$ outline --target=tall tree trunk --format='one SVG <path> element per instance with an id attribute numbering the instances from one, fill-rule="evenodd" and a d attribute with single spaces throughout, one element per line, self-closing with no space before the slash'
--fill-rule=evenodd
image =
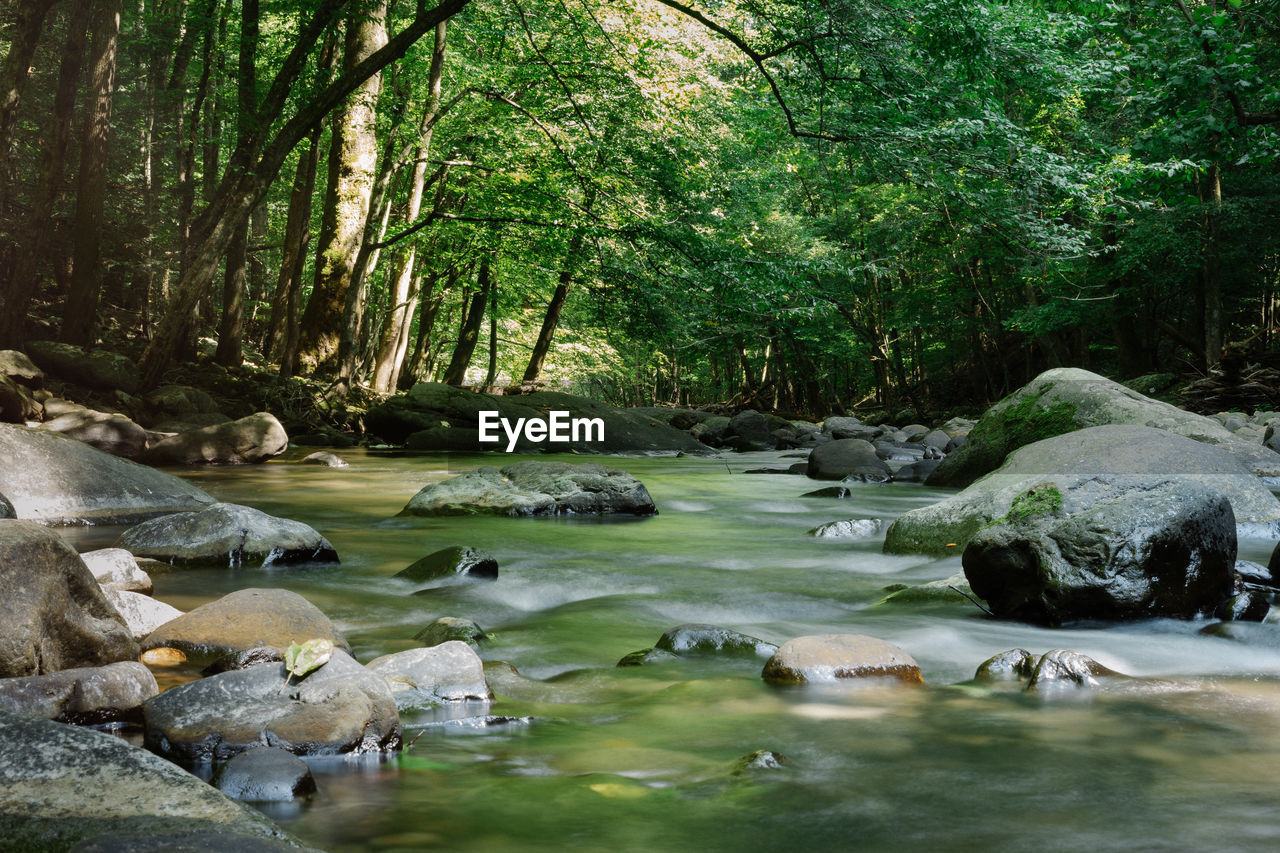
<path id="1" fill-rule="evenodd" d="M 376 106 L 382 75 L 376 72 L 365 79 L 334 117 L 325 221 L 317 247 L 316 272 L 311 297 L 303 317 L 299 360 L 313 369 L 334 356 L 340 339 L 347 298 L 369 214 L 377 159 Z M 347 73 L 386 44 L 386 0 L 376 0 L 373 5 L 347 21 L 342 70 Z"/>
<path id="2" fill-rule="evenodd" d="M 576 231 L 573 236 L 559 276 L 557 286 L 547 306 L 540 331 L 521 381 L 522 384 L 532 384 L 537 381 L 549 351 L 578 263 L 584 240 L 583 231 Z M 585 206 L 586 210 L 590 211 L 592 199 L 589 197 Z"/>
<path id="3" fill-rule="evenodd" d="M 120 0 L 99 0 L 91 27 L 94 34 L 91 48 L 89 85 L 85 104 L 80 167 L 78 178 L 75 218 L 75 241 L 72 277 L 64 311 L 61 337 L 63 341 L 87 347 L 94 343 L 94 330 L 101 276 L 100 255 L 107 172 L 107 158 L 116 62 L 116 51 L 120 20 Z"/>
<path id="4" fill-rule="evenodd" d="M 415 270 L 417 255 L 413 244 L 397 252 L 391 278 L 392 283 L 390 307 L 378 351 L 372 383 L 373 390 L 383 393 L 393 393 L 406 353 L 410 321 L 413 316 L 418 297 L 413 284 L 416 279 Z M 442 94 L 442 78 L 446 47 L 447 22 L 442 22 L 436 27 L 432 57 L 428 77 L 428 97 L 419 131 L 419 143 L 415 153 L 407 201 L 402 220 L 406 227 L 415 223 L 420 213 L 426 178 L 427 164 L 435 122 Z"/>
<path id="5" fill-rule="evenodd" d="M 18 108 L 29 74 L 30 65 L 43 29 L 45 18 L 56 0 L 19 0 L 9 42 L 9 49 L 0 70 L 0 216 L 7 211 L 9 204 L 9 191 L 13 185 L 14 177 L 10 155 Z"/>
<path id="6" fill-rule="evenodd" d="M 477 290 L 471 298 L 450 362 L 444 373 L 443 382 L 450 385 L 459 386 L 465 384 L 465 375 L 471 361 L 485 313 L 485 308 L 492 282 L 489 256 L 485 255 L 481 260 L 477 280 Z"/>
<path id="7" fill-rule="evenodd" d="M 492 388 L 496 378 L 497 370 L 498 337 L 497 333 L 498 292 L 496 283 L 491 285 L 488 302 L 489 322 L 489 347 L 487 372 L 481 390 L 488 391 Z"/>
<path id="8" fill-rule="evenodd" d="M 262 350 L 273 358 L 278 358 L 282 375 L 288 376 L 293 374 L 292 355 L 285 346 L 286 337 L 292 337 L 296 351 L 297 306 L 300 301 L 302 275 L 310 232 L 311 203 L 316 179 L 321 129 L 317 127 L 313 132 L 304 151 L 298 159 L 290 196 L 281 262 Z"/>
<path id="9" fill-rule="evenodd" d="M 45 257 L 45 246 L 52 229 L 52 213 L 63 179 L 66 163 L 66 156 L 73 125 L 76 93 L 82 73 L 88 28 L 93 6 L 92 0 L 73 0 L 60 64 L 58 83 L 38 177 L 23 244 L 24 250 L 18 254 L 5 299 L 5 310 L 0 318 L 0 346 L 17 346 L 23 342 L 25 322 L 29 304 L 37 290 L 39 265 Z"/>
<path id="10" fill-rule="evenodd" d="M 452 266 L 448 271 L 445 284 L 438 293 L 433 291 L 439 276 L 434 274 L 429 278 L 427 284 L 420 290 L 418 329 L 412 354 L 404 363 L 397 381 L 397 390 L 406 390 L 426 375 L 427 355 L 437 317 L 445 296 L 449 293 L 459 277 L 459 270 Z M 406 326 L 405 335 L 410 330 Z"/>
<path id="11" fill-rule="evenodd" d="M 224 366 L 239 366 L 243 361 L 244 315 L 248 257 L 247 248 L 250 222 L 245 221 L 233 234 L 226 258 L 224 271 L 223 308 L 217 347 L 214 358 L 215 362 Z M 256 48 L 259 37 L 259 0 L 241 0 L 241 27 L 237 69 L 237 133 L 238 145 L 258 131 L 256 111 Z"/>
<path id="12" fill-rule="evenodd" d="M 1221 170 L 1219 163 L 1214 162 L 1209 168 L 1202 186 L 1202 201 L 1206 204 L 1205 224 L 1205 242 L 1202 273 L 1202 286 L 1204 306 L 1204 349 L 1206 370 L 1216 365 L 1221 357 L 1224 338 L 1220 262 L 1219 225 L 1222 203 Z"/>

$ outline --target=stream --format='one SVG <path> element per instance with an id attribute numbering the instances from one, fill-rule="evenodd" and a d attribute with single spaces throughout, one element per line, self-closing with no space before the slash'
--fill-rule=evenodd
<path id="1" fill-rule="evenodd" d="M 740 473 L 747 468 L 795 462 L 776 452 L 711 458 L 583 458 L 623 467 L 645 482 L 661 513 L 655 518 L 619 520 L 394 517 L 419 487 L 495 457 L 352 450 L 345 470 L 289 464 L 183 470 L 182 475 L 219 498 L 311 524 L 334 543 L 342 564 L 291 569 L 183 570 L 155 576 L 155 596 L 185 610 L 247 586 L 290 588 L 313 601 L 346 633 L 360 661 L 416 646 L 411 636 L 440 615 L 471 618 L 495 636 L 480 655 L 515 667 L 489 667 L 494 703 L 402 714 L 407 747 L 399 756 L 312 760 L 320 791 L 309 801 L 267 811 L 301 840 L 328 851 L 691 850 L 861 849 L 1058 850 L 1280 849 L 1280 651 L 1197 635 L 1205 623 L 1168 620 L 1054 630 L 992 620 L 970 603 L 877 605 L 887 585 L 938 580 L 960 570 L 960 559 L 883 555 L 882 538 L 820 541 L 806 532 L 823 522 L 854 517 L 889 519 L 948 493 L 911 484 L 859 485 L 846 500 L 800 496 L 825 484 L 797 476 Z M 805 634 L 865 633 L 899 645 L 919 661 L 926 688 L 775 688 L 760 681 L 761 661 L 693 659 L 640 667 L 613 666 L 627 652 L 650 647 L 665 630 L 687 621 L 721 625 L 779 644 Z M 966 683 L 983 659 L 1018 645 L 1035 653 L 1067 647 L 1142 680 L 1048 697 Z M 496 582 L 444 582 L 421 595 L 392 575 L 423 555 L 454 543 L 489 550 L 501 563 Z M 782 753 L 791 765 L 735 773 L 738 759 L 759 749 Z M 67 532 L 81 549 L 110 545 L 118 530 L 88 527 Z M 1242 540 L 1240 556 L 1266 563 L 1272 542 Z M 474 725 L 483 713 L 515 718 L 506 724 Z"/>

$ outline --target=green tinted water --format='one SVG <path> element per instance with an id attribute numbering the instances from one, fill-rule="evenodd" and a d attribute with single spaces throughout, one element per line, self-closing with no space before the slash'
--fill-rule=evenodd
<path id="1" fill-rule="evenodd" d="M 1196 635 L 1201 624 L 1170 621 L 1057 631 L 991 621 L 970 604 L 875 607 L 887 584 L 939 579 L 959 570 L 959 560 L 881 555 L 879 538 L 856 542 L 818 541 L 805 533 L 819 523 L 849 517 L 888 519 L 943 494 L 911 485 L 863 486 L 847 501 L 799 497 L 819 484 L 801 477 L 741 474 L 778 454 L 711 459 L 614 459 L 645 482 L 661 511 L 655 519 L 601 522 L 496 518 L 402 519 L 393 517 L 422 484 L 494 457 L 394 456 L 352 451 L 348 470 L 286 464 L 190 472 L 189 477 L 218 497 L 312 524 L 335 543 L 341 566 L 289 570 L 181 571 L 157 577 L 156 595 L 185 609 L 245 586 L 284 586 L 303 594 L 332 616 L 363 660 L 416 645 L 409 637 L 438 615 L 470 617 L 497 636 L 481 655 L 517 668 L 490 667 L 496 702 L 405 716 L 407 748 L 398 759 L 318 762 L 320 793 L 303 807 L 271 812 L 294 834 L 327 850 L 600 850 L 945 849 L 949 850 L 1278 849 L 1280 841 L 1280 649 L 1259 649 Z M 778 690 L 759 681 L 759 662 L 686 661 L 655 667 L 615 669 L 615 662 L 681 622 L 713 622 L 778 643 L 806 633 L 867 633 L 901 645 L 919 661 L 928 686 L 922 689 Z M 1051 699 L 959 686 L 986 657 L 1015 645 L 1041 652 L 1062 646 L 1089 654 L 1117 670 L 1154 680 L 1080 697 Z M 417 597 L 392 574 L 433 549 L 470 544 L 496 554 L 502 573 L 494 583 L 445 584 Z M 736 759 L 761 748 L 786 754 L 793 766 L 734 775 Z M 461 717 L 488 713 L 532 720 L 477 728 Z M 1266 560 L 1267 542 L 1243 544 L 1242 557 Z"/>

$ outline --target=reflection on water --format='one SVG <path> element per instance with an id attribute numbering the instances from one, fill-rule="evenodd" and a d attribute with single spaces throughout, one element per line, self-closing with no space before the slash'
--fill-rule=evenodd
<path id="1" fill-rule="evenodd" d="M 949 850 L 1276 849 L 1280 839 L 1280 652 L 1196 635 L 1202 624 L 1160 620 L 1133 625 L 1055 630 L 991 621 L 970 604 L 875 606 L 887 584 L 936 580 L 959 571 L 959 559 L 881 555 L 878 540 L 818 540 L 806 532 L 821 523 L 851 517 L 890 519 L 943 493 L 909 485 L 857 485 L 847 500 L 799 497 L 814 484 L 803 477 L 736 473 L 777 459 L 778 454 L 746 454 L 728 459 L 612 459 L 645 481 L 661 512 L 656 518 L 618 522 L 495 518 L 407 519 L 394 516 L 421 485 L 494 458 L 393 455 L 348 450 L 348 470 L 287 464 L 190 472 L 189 477 L 218 497 L 312 524 L 335 544 L 343 563 L 330 567 L 178 571 L 156 577 L 156 596 L 187 609 L 244 586 L 287 586 L 314 601 L 347 633 L 360 660 L 415 646 L 410 636 L 439 615 L 471 618 L 496 636 L 481 655 L 513 666 L 487 669 L 498 699 L 486 707 L 405 716 L 407 751 L 390 761 L 317 762 L 320 793 L 300 811 L 275 815 L 304 841 L 331 850 L 588 850 L 945 849 Z M 621 669 L 612 666 L 623 654 L 650 646 L 665 629 L 689 621 L 716 623 L 777 643 L 802 634 L 858 631 L 899 644 L 917 658 L 929 686 L 923 689 L 777 690 L 761 683 L 757 662 L 694 661 Z M 985 657 L 1017 645 L 1038 652 L 1067 646 L 1144 681 L 1054 700 L 962 684 Z M 494 583 L 442 583 L 421 596 L 393 574 L 430 551 L 452 544 L 476 545 L 497 555 L 502 573 Z M 781 752 L 794 763 L 779 769 L 740 770 L 736 760 L 761 748 Z M 91 527 L 71 534 L 83 548 L 110 544 L 118 530 Z M 1270 542 L 1245 542 L 1240 556 L 1265 561 Z M 479 725 L 484 714 L 522 719 Z"/>

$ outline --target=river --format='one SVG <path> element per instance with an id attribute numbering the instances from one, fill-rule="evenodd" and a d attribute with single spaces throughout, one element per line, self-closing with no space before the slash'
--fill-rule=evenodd
<path id="1" fill-rule="evenodd" d="M 491 518 L 409 519 L 394 516 L 422 485 L 495 458 L 350 450 L 350 469 L 328 469 L 276 461 L 262 466 L 189 470 L 182 474 L 217 497 L 309 523 L 331 539 L 342 564 L 294 569 L 183 570 L 156 576 L 156 596 L 185 610 L 246 586 L 290 588 L 316 603 L 346 633 L 359 660 L 414 647 L 411 636 L 437 616 L 470 617 L 495 636 L 481 656 L 516 667 L 490 666 L 494 703 L 402 715 L 409 745 L 399 757 L 313 761 L 320 790 L 309 802 L 268 811 L 301 840 L 330 851 L 775 850 L 779 849 L 1078 850 L 1280 849 L 1280 650 L 1197 635 L 1204 623 L 1169 620 L 1054 630 L 991 620 L 972 604 L 877 605 L 887 585 L 937 580 L 960 570 L 960 559 L 881 555 L 882 535 L 864 540 L 818 540 L 806 533 L 817 524 L 848 517 L 889 519 L 947 494 L 910 484 L 858 485 L 847 500 L 800 497 L 823 484 L 797 476 L 741 473 L 747 468 L 791 463 L 776 453 L 703 458 L 587 458 L 623 467 L 645 482 L 661 513 L 652 519 L 603 521 Z M 623 654 L 651 646 L 664 630 L 685 622 L 715 623 L 776 643 L 811 633 L 865 633 L 904 647 L 922 666 L 926 688 L 778 689 L 759 680 L 761 661 L 690 660 L 645 667 L 615 668 Z M 1093 691 L 1044 697 L 965 684 L 985 657 L 1018 646 L 1036 653 L 1068 647 L 1141 680 Z M 457 543 L 493 552 L 502 567 L 496 582 L 444 583 L 420 596 L 393 574 L 430 551 Z M 781 769 L 734 772 L 739 757 L 771 749 L 792 761 Z M 115 531 L 89 527 L 71 535 L 83 547 L 108 545 Z M 1266 562 L 1271 543 L 1246 540 L 1240 556 Z M 481 713 L 517 718 L 506 724 L 477 726 L 464 719 Z"/>

